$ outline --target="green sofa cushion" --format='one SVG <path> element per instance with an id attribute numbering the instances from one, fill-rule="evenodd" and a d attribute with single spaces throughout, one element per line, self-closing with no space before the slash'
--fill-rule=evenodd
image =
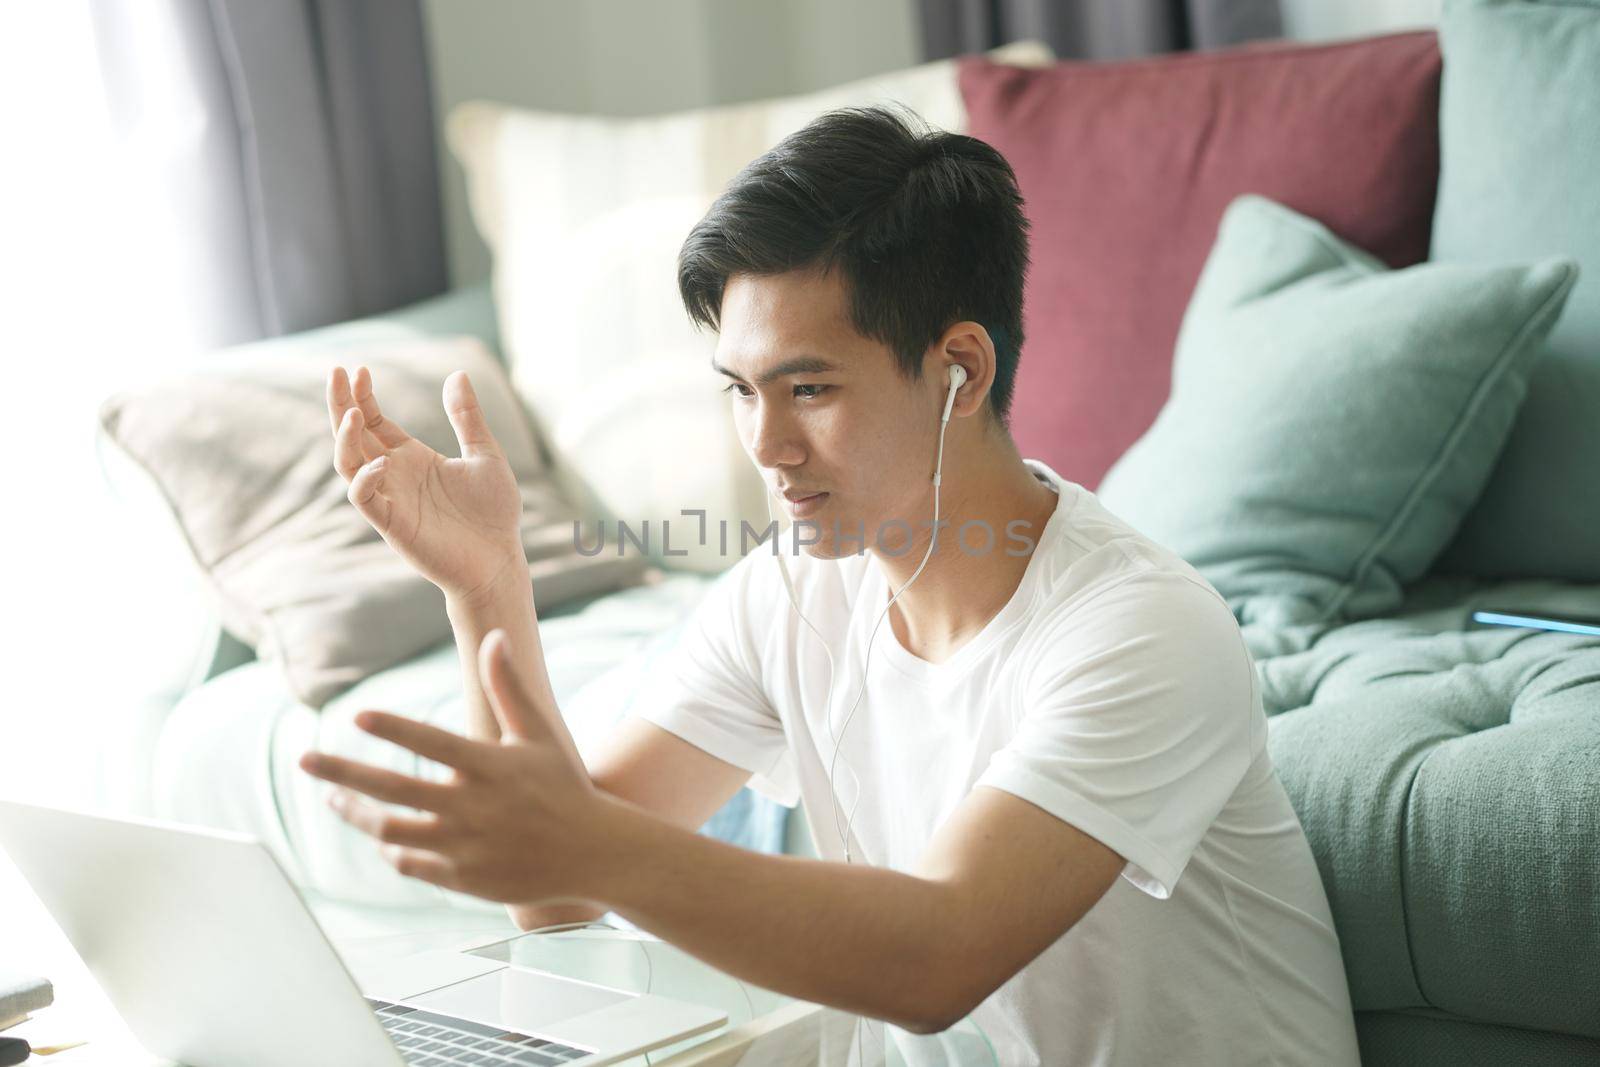
<path id="1" fill-rule="evenodd" d="M 1532 266 L 1419 265 L 1395 272 L 1304 216 L 1258 196 L 1245 196 L 1230 205 L 1183 321 L 1174 363 L 1172 394 L 1152 427 L 1114 466 L 1097 492 L 1108 508 L 1194 564 L 1227 599 L 1242 622 L 1283 627 L 1335 618 L 1376 616 L 1400 603 L 1402 586 L 1420 578 L 1449 540 L 1488 477 L 1524 395 L 1527 378 L 1576 275 L 1572 263 L 1554 259 Z"/>
<path id="2" fill-rule="evenodd" d="M 1357 1012 L 1356 1021 L 1362 1067 L 1515 1067 L 1571 1067 L 1575 1064 L 1600 1063 L 1600 1040 L 1562 1033 L 1488 1024 L 1426 1009 L 1405 1011 Z"/>
<path id="3" fill-rule="evenodd" d="M 1600 1036 L 1600 844 L 1593 833 L 1600 806 L 1600 717 L 1600 642 L 1578 638 L 1540 640 L 1523 631 L 1500 664 L 1474 672 L 1486 685 L 1470 688 L 1438 679 L 1436 693 L 1458 689 L 1431 711 L 1441 730 L 1448 732 L 1416 772 L 1405 823 L 1404 886 L 1411 900 L 1409 926 L 1418 979 L 1431 1002 L 1467 1017 Z M 1536 654 L 1542 670 L 1523 673 Z"/>
<path id="4" fill-rule="evenodd" d="M 1492 479 L 1438 566 L 1461 573 L 1600 581 L 1600 357 L 1600 129 L 1600 3 L 1455 0 L 1446 4 L 1439 31 L 1445 64 L 1441 89 L 1441 175 L 1430 258 L 1446 262 L 1483 263 L 1561 255 L 1574 257 L 1584 270 L 1531 381 L 1527 400 Z"/>
<path id="5" fill-rule="evenodd" d="M 1600 998 L 1595 997 L 1596 960 L 1600 958 L 1600 842 L 1593 830 L 1600 797 L 1600 638 L 1471 624 L 1474 609 L 1517 604 L 1533 611 L 1600 611 L 1600 585 L 1528 582 L 1506 583 L 1437 576 L 1411 588 L 1394 616 L 1321 628 L 1299 651 L 1277 654 L 1257 627 L 1244 628 L 1260 673 L 1273 762 L 1306 831 L 1330 900 L 1357 1011 L 1430 1008 L 1475 1021 L 1600 1038 Z"/>

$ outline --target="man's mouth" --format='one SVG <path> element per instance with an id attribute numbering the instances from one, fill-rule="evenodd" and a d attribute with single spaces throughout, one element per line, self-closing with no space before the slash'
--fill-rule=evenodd
<path id="1" fill-rule="evenodd" d="M 794 490 L 784 492 L 783 496 L 791 514 L 797 518 L 803 518 L 815 512 L 825 504 L 829 496 L 828 492 L 810 492 Z"/>

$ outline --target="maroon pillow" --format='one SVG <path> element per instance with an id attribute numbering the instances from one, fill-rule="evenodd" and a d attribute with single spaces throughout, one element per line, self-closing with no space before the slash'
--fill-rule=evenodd
<path id="1" fill-rule="evenodd" d="M 1116 63 L 1064 62 L 1042 69 L 1022 69 L 967 57 L 959 67 L 970 132 L 1001 150 L 1015 169 L 1032 226 L 1023 351 L 1011 415 L 1012 432 L 1021 452 L 1092 489 L 1121 454 L 1150 426 L 1169 394 L 1172 355 L 1180 321 L 1227 204 L 1241 193 L 1258 193 L 1314 218 L 1395 268 L 1422 261 L 1427 254 L 1438 169 L 1439 54 L 1434 33 L 1424 31 L 1315 46 L 1274 43 Z"/>

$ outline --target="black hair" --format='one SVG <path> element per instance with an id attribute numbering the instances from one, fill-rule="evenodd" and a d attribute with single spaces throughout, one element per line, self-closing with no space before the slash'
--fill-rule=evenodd
<path id="1" fill-rule="evenodd" d="M 773 275 L 806 268 L 842 272 L 854 329 L 892 349 L 901 373 L 918 380 L 925 351 L 954 322 L 975 321 L 986 327 L 996 350 L 996 370 L 989 401 L 1002 426 L 1006 426 L 1023 336 L 1023 286 L 1028 264 L 1028 225 L 1013 169 L 995 148 L 974 137 L 931 130 L 909 109 L 864 107 L 835 110 L 819 117 L 740 170 L 688 235 L 678 257 L 678 283 L 687 312 L 698 326 L 718 329 L 726 280 L 734 274 Z"/>

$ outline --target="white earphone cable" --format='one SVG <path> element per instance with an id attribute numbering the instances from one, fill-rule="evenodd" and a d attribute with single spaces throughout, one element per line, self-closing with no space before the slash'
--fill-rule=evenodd
<path id="1" fill-rule="evenodd" d="M 839 807 L 835 773 L 840 757 L 844 735 L 865 693 L 869 678 L 870 658 L 877 631 L 895 602 L 923 572 L 937 543 L 942 462 L 945 434 L 957 391 L 966 378 L 965 369 L 953 365 L 950 370 L 951 382 L 941 417 L 933 481 L 934 511 L 929 544 L 917 568 L 883 608 L 870 631 L 863 663 L 861 687 L 836 737 L 833 732 L 831 699 L 835 672 L 835 664 L 827 642 L 800 609 L 792 580 L 780 548 L 776 557 L 790 601 L 798 616 L 817 638 L 828 658 L 829 678 L 825 707 L 825 718 L 834 747 L 828 771 L 834 828 L 844 850 L 846 864 L 853 862 L 850 835 L 861 798 L 860 780 L 846 760 L 845 764 L 856 786 L 856 794 L 847 820 L 842 829 L 839 823 Z M 767 495 L 768 516 L 773 519 L 770 491 Z"/>

